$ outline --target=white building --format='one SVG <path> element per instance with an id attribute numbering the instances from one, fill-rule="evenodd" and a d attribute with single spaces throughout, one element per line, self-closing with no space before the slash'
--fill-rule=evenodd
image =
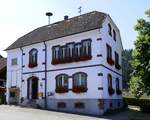
<path id="1" fill-rule="evenodd" d="M 20 38 L 6 49 L 8 55 L 7 62 L 7 103 L 12 104 L 17 103 L 15 104 L 31 105 L 36 104 L 41 107 L 45 107 L 48 109 L 78 113 L 88 114 L 99 115 L 103 114 L 107 109 L 114 109 L 122 107 L 122 97 L 121 95 L 122 85 L 121 54 L 123 49 L 120 35 L 119 30 L 108 14 L 103 13 L 95 11 L 89 13 L 68 19 L 67 17 L 62 21 L 58 22 L 38 28 L 34 30 Z"/>

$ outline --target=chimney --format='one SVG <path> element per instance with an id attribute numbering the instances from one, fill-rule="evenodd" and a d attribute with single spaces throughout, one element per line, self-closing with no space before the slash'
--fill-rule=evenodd
<path id="1" fill-rule="evenodd" d="M 68 20 L 69 16 L 67 15 L 65 15 L 64 18 L 64 20 Z"/>

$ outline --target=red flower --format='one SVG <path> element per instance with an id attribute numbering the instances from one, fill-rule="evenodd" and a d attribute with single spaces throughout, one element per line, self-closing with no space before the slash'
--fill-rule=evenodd
<path id="1" fill-rule="evenodd" d="M 37 65 L 37 63 L 31 64 L 31 63 L 27 66 L 30 68 L 36 67 Z"/>
<path id="2" fill-rule="evenodd" d="M 115 91 L 112 87 L 109 87 L 108 90 L 109 95 L 113 95 Z"/>
<path id="3" fill-rule="evenodd" d="M 86 87 L 82 86 L 76 86 L 74 87 L 73 87 L 72 91 L 76 93 L 80 93 L 85 92 L 88 90 Z"/>
<path id="4" fill-rule="evenodd" d="M 122 67 L 118 64 L 115 64 L 115 66 L 119 71 L 121 68 Z"/>
<path id="5" fill-rule="evenodd" d="M 113 65 L 114 65 L 114 60 L 111 58 L 107 58 L 107 60 L 108 64 Z"/>
<path id="6" fill-rule="evenodd" d="M 64 93 L 68 92 L 68 88 L 66 87 L 57 87 L 55 90 L 56 93 Z"/>
<path id="7" fill-rule="evenodd" d="M 116 93 L 117 95 L 121 95 L 122 93 L 122 91 L 120 89 L 116 89 Z"/>

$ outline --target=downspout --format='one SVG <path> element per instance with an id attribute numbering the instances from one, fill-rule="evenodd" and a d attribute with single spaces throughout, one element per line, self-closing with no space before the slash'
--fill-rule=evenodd
<path id="1" fill-rule="evenodd" d="M 21 88 L 20 93 L 21 91 L 20 98 L 23 98 L 22 97 L 22 86 L 23 74 L 23 51 L 22 47 L 20 47 L 21 53 L 22 51 L 21 56 Z M 21 99 L 20 103 L 24 102 L 22 100 L 22 99 Z"/>
<path id="2" fill-rule="evenodd" d="M 45 51 L 45 109 L 47 109 L 47 46 L 45 42 L 44 41 Z"/>

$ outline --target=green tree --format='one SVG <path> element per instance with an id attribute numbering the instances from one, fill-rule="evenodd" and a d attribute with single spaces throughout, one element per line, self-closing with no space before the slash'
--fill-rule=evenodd
<path id="1" fill-rule="evenodd" d="M 132 65 L 133 70 L 131 79 L 130 84 L 130 90 L 133 95 L 137 98 L 139 98 L 145 93 L 147 93 L 147 95 L 150 95 L 150 9 L 144 13 L 147 15 L 148 19 L 140 19 L 138 20 L 136 26 L 135 24 L 135 29 L 138 33 L 137 40 L 135 42 L 135 49 L 133 51 L 133 55 L 132 53 L 133 58 Z"/>
<path id="2" fill-rule="evenodd" d="M 128 85 L 130 78 L 131 80 L 131 75 L 132 71 L 133 71 L 131 66 L 132 56 L 132 51 L 134 50 L 130 49 L 125 49 L 124 51 L 123 49 L 122 56 L 122 65 L 123 79 L 123 87 L 124 89 L 128 89 Z"/>

